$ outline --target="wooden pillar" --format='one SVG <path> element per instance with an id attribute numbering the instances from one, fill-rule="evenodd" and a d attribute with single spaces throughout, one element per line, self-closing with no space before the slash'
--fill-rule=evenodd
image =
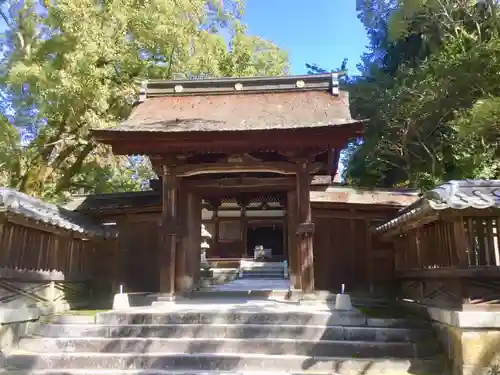
<path id="1" fill-rule="evenodd" d="M 301 274 L 298 263 L 297 232 L 298 228 L 297 213 L 298 203 L 297 196 L 297 192 L 292 190 L 287 192 L 287 238 L 288 251 L 289 273 L 290 281 L 293 288 L 299 290 L 301 289 L 301 280 L 300 276 Z"/>
<path id="2" fill-rule="evenodd" d="M 187 242 L 189 236 L 187 232 L 188 208 L 188 195 L 185 189 L 182 185 L 182 180 L 178 180 L 177 187 L 177 197 L 178 197 L 176 221 L 178 230 L 176 234 L 176 245 L 175 268 L 175 291 L 181 293 L 186 292 L 190 287 L 188 279 L 189 245 Z"/>
<path id="3" fill-rule="evenodd" d="M 192 192 L 188 192 L 186 205 L 187 207 L 187 234 L 184 247 L 186 251 L 186 276 L 185 283 L 187 290 L 192 290 L 198 282 L 201 256 L 201 244 L 202 240 L 201 233 L 201 198 Z"/>
<path id="4" fill-rule="evenodd" d="M 160 277 L 160 293 L 173 296 L 175 291 L 175 263 L 177 243 L 177 238 L 178 226 L 177 222 L 178 198 L 178 182 L 176 177 L 165 164 L 162 168 L 163 175 L 162 182 L 162 246 L 159 257 Z"/>
<path id="5" fill-rule="evenodd" d="M 302 291 L 306 293 L 311 293 L 315 290 L 314 281 L 313 243 L 314 225 L 312 222 L 312 214 L 310 198 L 309 181 L 309 163 L 306 161 L 301 161 L 298 166 L 297 179 L 298 223 L 299 222 L 297 234 L 297 252 L 298 254 L 297 261 L 300 268 L 300 275 Z"/>

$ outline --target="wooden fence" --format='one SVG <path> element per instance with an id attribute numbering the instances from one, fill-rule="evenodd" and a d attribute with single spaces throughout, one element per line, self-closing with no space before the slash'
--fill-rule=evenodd
<path id="1" fill-rule="evenodd" d="M 5 307 L 14 308 L 24 306 L 43 305 L 61 302 L 81 301 L 89 297 L 89 293 L 107 293 L 111 291 L 114 272 L 115 245 L 116 239 L 112 237 L 86 236 L 81 233 L 66 229 L 18 214 L 11 215 L 0 212 L 0 302 Z"/>
<path id="2" fill-rule="evenodd" d="M 500 253 L 499 248 L 500 216 L 452 216 L 448 218 L 441 218 L 393 237 L 395 248 L 395 264 L 396 276 L 400 282 L 400 296 L 423 303 L 443 307 L 457 307 L 466 304 L 495 304 L 500 302 Z"/>

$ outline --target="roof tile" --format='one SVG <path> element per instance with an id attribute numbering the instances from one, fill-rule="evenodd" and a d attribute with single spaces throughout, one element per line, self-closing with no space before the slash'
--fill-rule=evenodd
<path id="1" fill-rule="evenodd" d="M 105 229 L 99 225 L 92 222 L 81 214 L 69 211 L 65 209 L 9 188 L 0 188 L 0 210 L 12 213 L 45 223 L 52 226 L 84 234 L 93 234 L 103 236 L 105 235 Z"/>

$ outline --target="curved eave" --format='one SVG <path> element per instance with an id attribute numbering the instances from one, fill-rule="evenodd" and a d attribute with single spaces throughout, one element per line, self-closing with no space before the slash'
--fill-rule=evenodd
<path id="1" fill-rule="evenodd" d="M 374 228 L 372 228 L 372 232 L 378 235 L 384 236 L 389 235 L 394 232 L 410 224 L 418 221 L 425 217 L 429 214 L 432 209 L 428 202 L 422 199 L 421 199 L 401 211 L 399 215 L 392 219 Z"/>
<path id="2" fill-rule="evenodd" d="M 410 228 L 415 227 L 417 222 L 421 222 L 421 225 L 434 221 L 438 219 L 436 215 L 446 210 L 461 211 L 472 209 L 480 211 L 490 209 L 496 209 L 500 210 L 500 203 L 490 200 L 485 200 L 482 202 L 465 202 L 435 200 L 431 200 L 424 197 L 413 204 L 400 211 L 400 214 L 394 218 L 372 229 L 372 233 L 382 236 L 390 236 L 398 234 Z"/>
<path id="3" fill-rule="evenodd" d="M 219 152 L 226 149 L 236 148 L 248 150 L 273 149 L 277 150 L 301 147 L 318 147 L 331 148 L 344 147 L 346 142 L 351 138 L 362 135 L 366 121 L 362 120 L 354 120 L 346 123 L 335 125 L 306 127 L 289 129 L 278 129 L 274 128 L 261 130 L 178 132 L 127 131 L 123 132 L 111 129 L 93 130 L 91 135 L 95 140 L 112 146 L 114 154 L 126 155 L 137 154 L 174 153 L 190 151 L 195 152 Z"/>
<path id="4" fill-rule="evenodd" d="M 91 222 L 80 214 L 71 212 L 57 206 L 45 202 L 38 199 L 8 188 L 0 188 L 0 213 L 9 221 L 22 225 L 27 224 L 31 226 L 49 229 L 54 228 L 72 232 L 83 238 L 94 237 L 112 237 L 117 234 L 112 230 L 109 230 Z"/>

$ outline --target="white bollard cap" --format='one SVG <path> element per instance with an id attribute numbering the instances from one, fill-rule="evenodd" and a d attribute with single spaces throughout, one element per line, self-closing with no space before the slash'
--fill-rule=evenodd
<path id="1" fill-rule="evenodd" d="M 349 294 L 337 294 L 336 297 L 335 305 L 335 309 L 338 310 L 348 311 L 353 310 L 353 308 Z"/>
<path id="2" fill-rule="evenodd" d="M 113 302 L 113 310 L 122 310 L 130 308 L 129 297 L 128 299 L 128 294 L 118 293 L 120 294 L 115 294 Z"/>

